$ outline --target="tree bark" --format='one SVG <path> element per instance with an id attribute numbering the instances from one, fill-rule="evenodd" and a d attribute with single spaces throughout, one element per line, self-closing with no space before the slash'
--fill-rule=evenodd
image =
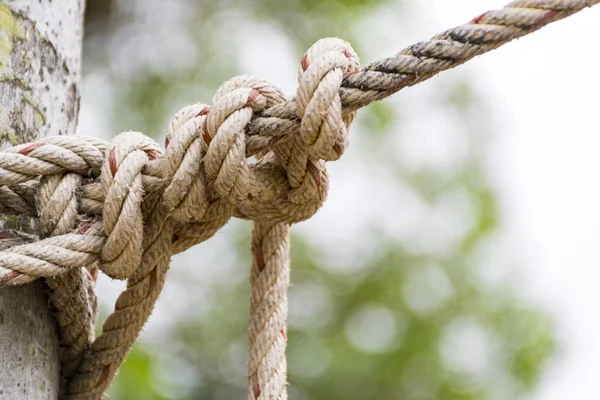
<path id="1" fill-rule="evenodd" d="M 79 84 L 84 0 L 0 0 L 0 147 L 4 148 L 50 135 L 75 134 L 79 109 Z M 17 400 L 58 399 L 60 365 L 57 326 L 49 308 L 44 283 L 38 282 L 20 287 L 0 289 L 0 399 Z M 0 215 L 0 237 L 22 238 L 35 232 L 35 219 Z"/>

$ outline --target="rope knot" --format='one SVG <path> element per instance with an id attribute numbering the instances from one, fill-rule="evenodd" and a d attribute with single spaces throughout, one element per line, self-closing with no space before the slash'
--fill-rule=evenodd
<path id="1" fill-rule="evenodd" d="M 342 106 L 339 91 L 344 77 L 359 70 L 359 58 L 349 43 L 337 38 L 323 38 L 310 47 L 302 58 L 298 74 L 298 88 L 297 92 L 298 108 L 298 114 L 301 119 L 300 136 L 311 157 L 330 161 L 339 159 L 347 146 L 348 127 L 353 117 L 345 120 L 342 115 Z"/>
<path id="2" fill-rule="evenodd" d="M 155 160 L 162 154 L 158 146 L 148 137 L 138 132 L 124 132 L 114 138 L 106 152 L 106 158 L 102 168 L 101 181 L 103 191 L 105 196 L 103 216 L 104 227 L 107 239 L 100 256 L 101 260 L 100 269 L 112 278 L 121 279 L 129 277 L 140 264 L 142 255 L 143 221 L 142 205 L 144 192 L 143 188 L 142 173 L 150 160 Z M 161 174 L 160 168 L 154 168 L 153 174 Z"/>
<path id="3" fill-rule="evenodd" d="M 226 198 L 233 204 L 247 200 L 248 194 L 249 169 L 247 164 L 245 146 L 246 142 L 245 129 L 255 113 L 279 103 L 283 103 L 285 98 L 282 92 L 268 81 L 251 76 L 242 75 L 225 82 L 218 90 L 215 95 L 211 106 L 206 115 L 203 128 L 203 140 L 202 145 L 206 153 L 203 161 L 207 182 L 215 196 Z"/>
<path id="4" fill-rule="evenodd" d="M 208 106 L 198 103 L 183 108 L 174 115 L 168 125 L 165 143 L 165 163 L 171 182 L 164 192 L 163 200 L 170 211 L 175 221 L 182 223 L 198 221 L 204 214 L 208 206 L 205 188 L 204 176 L 201 170 L 201 162 L 204 152 L 202 145 L 201 131 L 208 111 Z"/>

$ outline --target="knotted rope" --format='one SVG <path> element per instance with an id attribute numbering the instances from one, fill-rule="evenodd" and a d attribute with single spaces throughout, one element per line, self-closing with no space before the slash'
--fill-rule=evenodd
<path id="1" fill-rule="evenodd" d="M 8 232 L 0 234 L 0 286 L 24 284 L 45 277 L 61 330 L 62 375 L 66 383 L 63 397 L 74 399 L 100 399 L 149 316 L 165 282 L 171 256 L 209 238 L 233 216 L 253 220 L 251 286 L 248 379 L 248 399 L 286 399 L 286 343 L 287 289 L 289 282 L 289 225 L 309 218 L 323 205 L 329 185 L 324 162 L 339 159 L 347 145 L 348 128 L 358 109 L 426 79 L 582 9 L 597 4 L 600 0 L 521 0 L 482 15 L 465 24 L 360 69 L 358 58 L 349 44 L 339 39 L 322 39 L 312 46 L 300 61 L 297 98 L 286 100 L 281 91 L 266 81 L 250 76 L 239 76 L 221 85 L 210 105 L 196 104 L 181 109 L 168 124 L 164 154 L 157 144 L 138 132 L 124 132 L 109 143 L 98 139 L 72 136 L 48 137 L 0 152 L 0 212 L 38 217 L 40 240 L 28 242 Z M 97 307 L 93 287 L 98 269 L 114 279 L 127 279 L 127 287 L 117 300 L 114 311 L 104 323 L 102 334 L 94 340 L 93 327 Z"/>

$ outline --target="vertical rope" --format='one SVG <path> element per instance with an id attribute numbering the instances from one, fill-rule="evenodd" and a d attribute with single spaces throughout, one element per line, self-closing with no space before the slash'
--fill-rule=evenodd
<path id="1" fill-rule="evenodd" d="M 147 219 L 144 229 L 143 254 L 140 266 L 127 281 L 127 288 L 117 299 L 113 313 L 107 318 L 103 326 L 103 332 L 92 345 L 89 356 L 85 359 L 78 372 L 71 382 L 67 399 L 74 400 L 81 400 L 102 399 L 104 394 L 121 364 L 135 342 L 145 323 L 148 319 L 163 288 L 170 262 L 170 250 L 172 234 L 172 220 L 162 202 L 158 202 Z"/>
<path id="2" fill-rule="evenodd" d="M 289 225 L 256 222 L 252 234 L 252 263 L 250 275 L 251 294 L 250 305 L 249 350 L 248 377 L 248 400 L 287 399 L 286 378 L 287 367 L 285 353 L 287 338 L 286 322 L 288 309 L 287 292 L 290 279 L 290 262 Z"/>
<path id="3" fill-rule="evenodd" d="M 90 272 L 84 267 L 72 269 L 61 275 L 50 277 L 45 280 L 48 290 L 48 298 L 54 309 L 59 328 L 62 382 L 59 396 L 64 396 L 67 383 L 80 366 L 95 337 L 94 329 L 97 312 L 97 299 L 95 293 L 95 281 Z M 40 238 L 63 235 L 72 231 L 76 228 L 79 222 L 78 208 L 80 187 L 82 182 L 82 177 L 75 173 L 67 173 L 63 175 L 51 175 L 42 177 L 36 192 L 36 205 L 39 210 L 38 229 Z"/>

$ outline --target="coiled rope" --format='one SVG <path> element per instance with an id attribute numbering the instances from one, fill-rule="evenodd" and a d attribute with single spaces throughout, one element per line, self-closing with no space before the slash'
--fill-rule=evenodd
<path id="1" fill-rule="evenodd" d="M 61 331 L 62 374 L 67 383 L 63 397 L 73 399 L 100 399 L 141 331 L 164 285 L 171 256 L 208 239 L 233 216 L 254 221 L 252 252 L 248 379 L 248 399 L 286 399 L 286 345 L 287 289 L 289 282 L 289 225 L 309 218 L 323 205 L 329 184 L 324 162 L 339 159 L 347 146 L 348 128 L 358 109 L 513 40 L 600 2 L 596 0 L 521 0 L 481 15 L 470 22 L 405 49 L 395 55 L 360 68 L 357 55 L 349 44 L 339 39 L 321 39 L 310 48 L 300 61 L 297 97 L 286 100 L 281 91 L 264 79 L 239 75 L 221 86 L 209 106 L 198 103 L 181 109 L 168 124 L 164 153 L 151 139 L 138 132 L 124 132 L 108 143 L 98 139 L 73 136 L 48 137 L 0 152 L 0 212 L 38 217 L 40 240 L 28 242 L 7 231 L 0 235 L 0 286 L 24 284 L 43 277 L 47 282 Z M 119 297 L 98 338 L 94 339 L 93 328 L 97 306 L 93 287 L 98 269 L 114 279 L 127 279 L 127 287 Z"/>

